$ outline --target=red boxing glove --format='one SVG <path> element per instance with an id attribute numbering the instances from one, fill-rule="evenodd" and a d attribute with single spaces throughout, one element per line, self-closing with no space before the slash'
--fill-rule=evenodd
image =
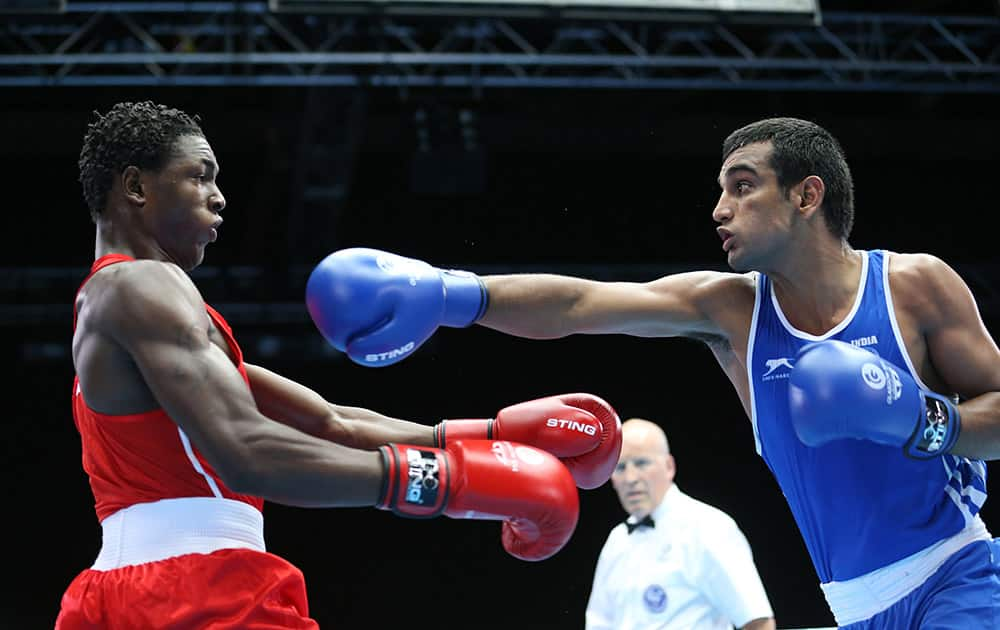
<path id="1" fill-rule="evenodd" d="M 494 419 L 470 420 L 444 420 L 435 427 L 435 445 L 445 448 L 452 439 L 499 439 L 525 443 L 542 449 L 560 458 L 569 470 L 580 488 L 589 489 L 597 488 L 608 480 L 618 461 L 622 443 L 620 418 L 610 404 L 598 397 L 587 393 L 575 393 L 546 397 L 503 408 Z"/>
<path id="2" fill-rule="evenodd" d="M 525 445 L 502 441 L 467 440 L 453 442 L 445 449 L 391 443 L 380 448 L 386 468 L 382 493 L 376 507 L 407 517 L 430 518 L 441 514 L 458 519 L 502 520 L 502 544 L 507 552 L 521 560 L 538 561 L 551 557 L 567 543 L 575 530 L 579 513 L 579 499 L 572 477 L 564 465 L 552 455 Z"/>

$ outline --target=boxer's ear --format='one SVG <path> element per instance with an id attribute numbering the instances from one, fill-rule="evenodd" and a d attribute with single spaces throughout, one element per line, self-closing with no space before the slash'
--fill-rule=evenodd
<path id="1" fill-rule="evenodd" d="M 797 204 L 799 212 L 806 218 L 810 217 L 820 208 L 825 197 L 825 184 L 821 178 L 814 175 L 809 175 L 793 188 L 793 198 Z"/>
<path id="2" fill-rule="evenodd" d="M 128 166 L 122 172 L 120 177 L 121 185 L 124 195 L 131 203 L 140 207 L 144 205 L 146 200 L 143 186 L 141 170 L 134 166 Z"/>

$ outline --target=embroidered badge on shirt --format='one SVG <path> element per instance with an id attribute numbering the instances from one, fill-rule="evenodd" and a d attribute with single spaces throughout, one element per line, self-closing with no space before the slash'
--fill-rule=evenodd
<path id="1" fill-rule="evenodd" d="M 663 588 L 658 585 L 654 584 L 647 587 L 643 594 L 643 601 L 647 609 L 653 613 L 661 613 L 666 609 L 667 601 L 667 597 Z"/>

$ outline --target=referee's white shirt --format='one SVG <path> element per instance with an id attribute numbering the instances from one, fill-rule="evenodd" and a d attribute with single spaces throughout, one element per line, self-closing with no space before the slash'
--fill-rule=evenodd
<path id="1" fill-rule="evenodd" d="M 773 613 L 755 565 L 748 542 L 732 518 L 720 510 L 690 497 L 672 484 L 652 515 L 656 527 L 637 528 L 629 535 L 623 522 L 612 530 L 599 556 L 586 613 L 586 630 L 717 630 L 740 627 L 755 619 L 772 617 Z"/>

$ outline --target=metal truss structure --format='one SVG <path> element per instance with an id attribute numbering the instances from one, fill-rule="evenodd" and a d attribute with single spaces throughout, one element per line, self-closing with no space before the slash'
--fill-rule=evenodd
<path id="1" fill-rule="evenodd" d="M 989 17 L 956 17 L 854 13 L 824 13 L 820 24 L 743 23 L 717 18 L 702 20 L 635 18 L 469 15 L 391 12 L 376 4 L 350 12 L 286 13 L 273 11 L 263 2 L 190 1 L 186 2 L 68 2 L 61 13 L 5 15 L 0 28 L 0 86 L 366 86 L 400 88 L 586 88 L 1000 93 L 1000 19 Z"/>

